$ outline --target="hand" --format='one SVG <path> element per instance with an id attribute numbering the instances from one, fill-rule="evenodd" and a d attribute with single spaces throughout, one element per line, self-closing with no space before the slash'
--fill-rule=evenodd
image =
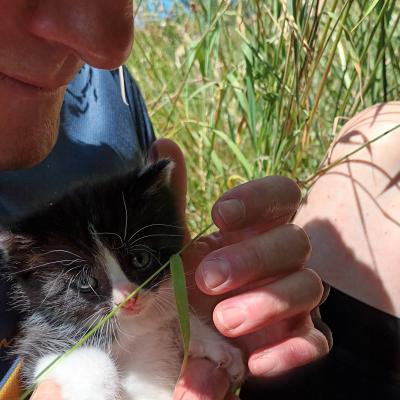
<path id="1" fill-rule="evenodd" d="M 213 207 L 212 218 L 220 230 L 196 243 L 183 255 L 190 289 L 191 304 L 204 315 L 211 315 L 218 330 L 241 347 L 248 359 L 249 370 L 254 376 L 265 377 L 274 376 L 317 359 L 329 351 L 329 338 L 314 326 L 311 314 L 320 303 L 325 291 L 318 274 L 304 267 L 310 252 L 310 244 L 307 236 L 301 228 L 289 223 L 300 202 L 301 196 L 297 185 L 291 180 L 281 177 L 267 177 L 237 187 L 224 194 Z M 174 398 L 222 400 L 235 398 L 228 394 L 229 378 L 208 361 L 191 360 L 185 374 L 178 383 Z M 153 151 L 157 158 L 169 157 L 175 160 L 176 166 L 172 180 L 182 212 L 185 208 L 186 183 L 185 164 L 179 148 L 171 141 L 161 140 L 156 142 Z M 218 384 L 212 385 L 216 378 L 218 373 Z"/>
<path id="2" fill-rule="evenodd" d="M 55 383 L 51 381 L 44 381 L 43 383 L 39 384 L 38 388 L 36 389 L 31 398 L 31 400 L 62 400 L 61 390 L 59 386 Z"/>

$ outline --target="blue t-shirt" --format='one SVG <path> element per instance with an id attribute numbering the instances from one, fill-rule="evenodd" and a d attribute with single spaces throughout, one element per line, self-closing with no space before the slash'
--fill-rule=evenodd
<path id="1" fill-rule="evenodd" d="M 0 225 L 5 226 L 13 219 L 21 216 L 42 204 L 46 204 L 67 190 L 71 183 L 87 178 L 103 175 L 111 175 L 141 165 L 143 158 L 154 139 L 153 131 L 142 96 L 135 82 L 125 69 L 124 74 L 128 106 L 122 101 L 118 71 L 110 71 L 98 70 L 85 65 L 67 89 L 61 113 L 59 135 L 55 148 L 43 162 L 31 169 L 0 173 Z M 5 381 L 6 373 L 11 368 L 12 360 L 6 359 L 6 352 L 11 343 L 16 332 L 18 315 L 8 309 L 7 284 L 0 279 L 0 389 Z"/>

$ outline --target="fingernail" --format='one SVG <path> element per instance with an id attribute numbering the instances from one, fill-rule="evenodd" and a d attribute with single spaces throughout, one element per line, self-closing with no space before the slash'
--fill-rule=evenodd
<path id="1" fill-rule="evenodd" d="M 214 259 L 204 263 L 200 267 L 203 280 L 207 288 L 212 290 L 220 286 L 224 283 L 229 279 L 230 271 L 230 264 L 226 260 L 222 259 Z"/>
<path id="2" fill-rule="evenodd" d="M 232 330 L 237 328 L 242 325 L 246 318 L 246 315 L 243 309 L 236 307 L 229 307 L 231 308 L 226 308 L 217 312 L 217 317 L 221 324 L 228 330 Z"/>
<path id="3" fill-rule="evenodd" d="M 244 218 L 245 210 L 243 203 L 239 200 L 235 199 L 229 199 L 218 203 L 217 210 L 220 216 L 227 225 L 235 224 L 239 222 Z"/>
<path id="4" fill-rule="evenodd" d="M 264 354 L 256 358 L 253 358 L 250 362 L 251 371 L 253 375 L 258 376 L 271 376 L 275 375 L 277 370 L 278 364 L 276 357 Z"/>

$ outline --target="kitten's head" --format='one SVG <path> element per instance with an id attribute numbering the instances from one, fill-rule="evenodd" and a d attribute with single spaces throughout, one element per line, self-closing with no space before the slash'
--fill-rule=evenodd
<path id="1" fill-rule="evenodd" d="M 15 286 L 15 302 L 30 313 L 37 312 L 51 323 L 63 323 L 86 329 L 120 302 L 134 289 L 148 278 L 176 252 L 181 248 L 183 239 L 182 223 L 176 207 L 176 202 L 169 185 L 171 161 L 162 160 L 144 169 L 91 184 L 81 185 L 64 197 L 49 206 L 13 224 L 8 232 L 3 232 L 0 237 L 2 244 L 8 254 L 8 262 L 11 278 Z M 121 309 L 119 317 L 135 320 L 151 314 L 156 318 L 167 312 L 166 304 L 174 303 L 167 268 L 155 278 L 136 296 Z"/>

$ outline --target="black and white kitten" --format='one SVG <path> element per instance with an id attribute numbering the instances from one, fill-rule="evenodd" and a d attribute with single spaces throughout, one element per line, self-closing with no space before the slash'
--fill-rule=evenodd
<path id="1" fill-rule="evenodd" d="M 11 225 L 10 229 L 0 233 L 0 243 L 6 254 L 13 295 L 14 305 L 26 314 L 14 352 L 24 360 L 23 377 L 25 385 L 33 384 L 37 375 L 51 362 L 74 344 L 133 290 L 160 267 L 183 245 L 182 224 L 176 209 L 174 197 L 169 187 L 169 179 L 172 162 L 162 160 L 144 169 L 92 184 L 81 185 L 45 209 L 36 212 Z M 61 387 L 64 400 L 166 400 L 172 398 L 182 359 L 182 350 L 177 316 L 169 272 L 165 269 L 146 288 L 119 310 L 118 314 L 82 346 L 47 372 L 43 378 L 55 380 Z M 192 335 L 190 349 L 191 356 L 208 358 L 226 368 L 234 381 L 243 380 L 245 369 L 240 352 L 192 313 L 190 317 Z"/>

